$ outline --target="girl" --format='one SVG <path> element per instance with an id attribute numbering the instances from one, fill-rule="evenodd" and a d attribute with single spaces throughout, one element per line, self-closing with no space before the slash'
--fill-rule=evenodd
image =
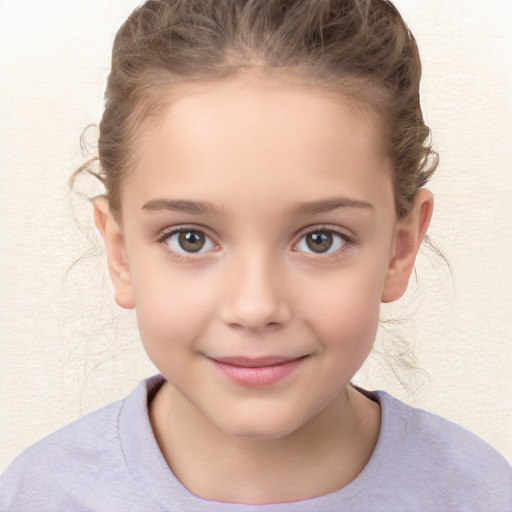
<path id="1" fill-rule="evenodd" d="M 405 292 L 417 253 L 432 216 L 433 196 L 425 187 L 437 164 L 419 106 L 420 61 L 414 39 L 392 3 L 382 0 L 149 0 L 131 15 L 116 35 L 99 140 L 99 176 L 107 192 L 94 200 L 94 219 L 104 241 L 117 304 L 136 311 L 143 346 L 161 374 L 140 384 L 128 398 L 91 414 L 38 443 L 19 457 L 2 477 L 2 510 L 273 510 L 278 511 L 339 510 L 510 510 L 512 501 L 511 468 L 501 456 L 475 436 L 445 420 L 407 406 L 383 392 L 367 392 L 350 383 L 369 353 L 376 335 L 380 304 L 397 300 Z"/>

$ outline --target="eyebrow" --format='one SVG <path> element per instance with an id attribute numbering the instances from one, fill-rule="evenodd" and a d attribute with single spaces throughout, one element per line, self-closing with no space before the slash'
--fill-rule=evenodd
<path id="1" fill-rule="evenodd" d="M 220 212 L 219 208 L 207 202 L 200 201 L 184 200 L 183 199 L 177 200 L 161 198 L 157 198 L 146 202 L 142 207 L 143 210 L 156 211 L 164 210 L 194 214 L 219 214 Z"/>
<path id="2" fill-rule="evenodd" d="M 297 204 L 287 211 L 288 214 L 293 215 L 307 215 L 323 213 L 338 209 L 349 208 L 359 208 L 373 210 L 373 205 L 366 201 L 349 198 L 330 198 L 330 199 L 301 203 Z"/>
<path id="3" fill-rule="evenodd" d="M 338 209 L 347 208 L 360 208 L 373 210 L 372 204 L 368 202 L 360 200 L 348 198 L 332 198 L 330 199 L 299 203 L 286 210 L 286 214 L 291 216 L 304 215 L 309 215 L 323 213 Z M 159 211 L 163 210 L 188 213 L 191 214 L 220 214 L 221 210 L 210 203 L 202 201 L 196 201 L 181 199 L 175 200 L 162 198 L 158 198 L 146 202 L 141 208 L 149 211 Z"/>

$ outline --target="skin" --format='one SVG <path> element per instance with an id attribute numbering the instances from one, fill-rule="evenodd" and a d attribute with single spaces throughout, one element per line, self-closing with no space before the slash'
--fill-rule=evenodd
<path id="1" fill-rule="evenodd" d="M 150 419 L 164 457 L 180 481 L 195 494 L 212 500 L 258 504 L 306 499 L 336 490 L 356 478 L 370 458 L 379 434 L 380 407 L 348 384 L 365 360 L 375 339 L 381 302 L 397 300 L 404 292 L 433 209 L 432 193 L 424 189 L 418 191 L 409 217 L 397 221 L 389 167 L 381 148 L 381 127 L 377 116 L 321 89 L 264 77 L 240 77 L 218 82 L 190 86 L 173 92 L 172 99 L 160 121 L 146 135 L 133 171 L 128 174 L 121 190 L 121 213 L 110 213 L 106 197 L 95 201 L 95 221 L 104 238 L 117 302 L 124 308 L 135 308 L 145 351 L 167 380 L 150 405 Z M 215 361 L 228 357 L 260 358 L 277 357 L 298 361 L 292 372 L 271 385 L 244 385 L 227 378 Z M 186 252 L 172 228 L 204 233 L 208 237 L 200 252 Z M 309 233 L 324 234 L 333 245 L 320 254 L 312 250 L 305 237 Z"/>

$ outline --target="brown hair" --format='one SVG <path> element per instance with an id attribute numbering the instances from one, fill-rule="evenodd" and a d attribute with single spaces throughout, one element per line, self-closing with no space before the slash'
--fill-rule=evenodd
<path id="1" fill-rule="evenodd" d="M 407 214 L 417 190 L 427 182 L 437 167 L 437 156 L 430 144 L 430 130 L 424 123 L 419 100 L 421 65 L 416 42 L 396 8 L 387 0 L 149 0 L 133 12 L 117 33 L 113 47 L 112 64 L 105 96 L 106 104 L 100 127 L 99 148 L 100 177 L 104 183 L 112 208 L 118 210 L 120 186 L 133 158 L 141 127 L 163 111 L 162 107 L 172 85 L 181 82 L 208 80 L 232 76 L 244 70 L 292 75 L 333 89 L 375 109 L 381 116 L 387 155 L 391 162 L 397 214 L 400 218 Z"/>

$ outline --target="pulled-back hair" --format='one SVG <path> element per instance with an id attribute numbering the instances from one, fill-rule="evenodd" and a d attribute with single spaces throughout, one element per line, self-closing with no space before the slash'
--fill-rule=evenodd
<path id="1" fill-rule="evenodd" d="M 419 97 L 421 65 L 416 42 L 397 10 L 387 0 L 149 0 L 133 12 L 117 33 L 113 47 L 112 64 L 105 96 L 105 109 L 100 125 L 99 150 L 100 175 L 114 212 L 119 208 L 121 183 L 132 167 L 137 138 L 142 127 L 161 113 L 172 86 L 178 83 L 220 79 L 246 71 L 262 74 L 281 74 L 335 90 L 374 110 L 380 115 L 386 152 L 391 165 L 397 216 L 407 215 L 417 190 L 427 182 L 437 166 L 437 157 L 429 142 L 430 131 L 423 121 Z"/>

